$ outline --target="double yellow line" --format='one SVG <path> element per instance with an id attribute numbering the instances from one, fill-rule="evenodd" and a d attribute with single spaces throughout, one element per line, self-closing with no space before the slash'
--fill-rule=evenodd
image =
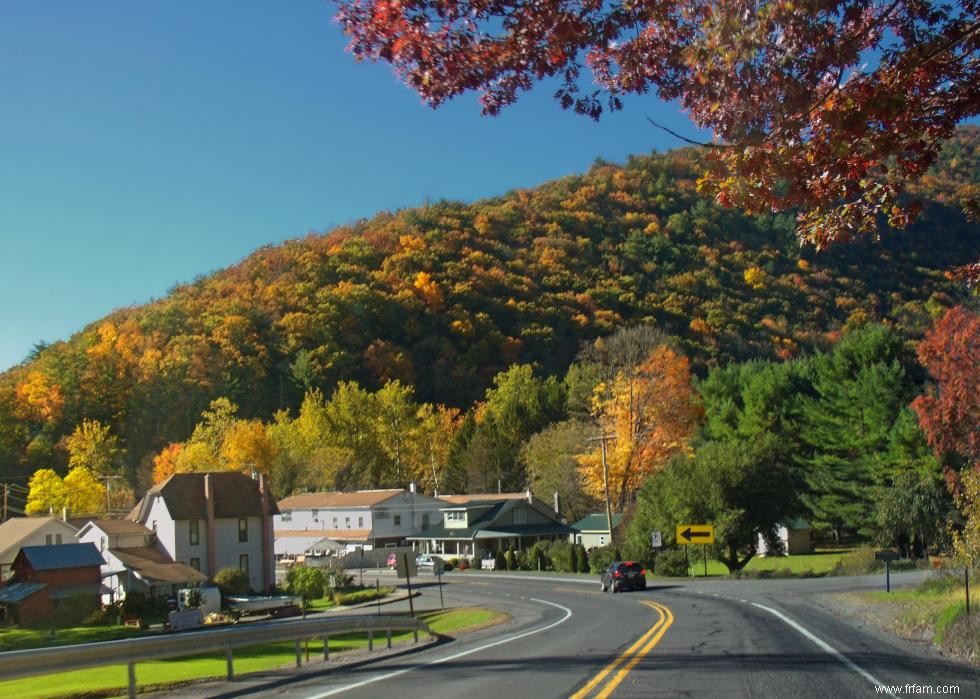
<path id="1" fill-rule="evenodd" d="M 656 610 L 659 615 L 658 621 L 642 636 L 638 640 L 598 674 L 579 691 L 572 695 L 570 699 L 583 699 L 605 681 L 605 685 L 601 687 L 595 695 L 593 699 L 605 699 L 610 696 L 615 689 L 639 661 L 653 649 L 673 622 L 673 614 L 668 608 L 655 602 L 643 601 L 642 603 Z"/>

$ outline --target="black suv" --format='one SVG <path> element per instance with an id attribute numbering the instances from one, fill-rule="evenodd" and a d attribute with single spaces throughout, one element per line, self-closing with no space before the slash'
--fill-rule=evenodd
<path id="1" fill-rule="evenodd" d="M 627 589 L 633 589 L 646 590 L 646 572 L 639 563 L 632 561 L 619 562 L 614 560 L 602 573 L 600 577 L 600 585 L 603 592 L 610 590 L 614 593 Z"/>

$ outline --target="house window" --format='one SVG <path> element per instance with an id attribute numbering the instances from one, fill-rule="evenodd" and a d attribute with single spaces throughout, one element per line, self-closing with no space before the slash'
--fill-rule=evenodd
<path id="1" fill-rule="evenodd" d="M 311 512 L 312 517 L 313 521 L 318 521 L 319 511 L 318 509 L 312 509 Z"/>
<path id="2" fill-rule="evenodd" d="M 191 558 L 189 564 L 192 568 L 198 571 L 200 571 L 200 558 Z"/>
<path id="3" fill-rule="evenodd" d="M 527 509 L 522 508 L 514 510 L 514 524 L 527 524 Z"/>
<path id="4" fill-rule="evenodd" d="M 291 511 L 286 511 L 281 513 L 281 522 L 291 522 L 292 517 L 291 516 Z"/>
<path id="5" fill-rule="evenodd" d="M 345 525 L 348 530 L 351 526 L 351 522 L 350 517 L 345 517 Z"/>
<path id="6" fill-rule="evenodd" d="M 55 542 L 58 546 L 62 544 L 62 535 L 60 534 L 56 534 L 55 537 Z"/>
<path id="7" fill-rule="evenodd" d="M 238 542 L 248 542 L 248 523 L 246 518 L 240 518 L 238 521 Z"/>
<path id="8" fill-rule="evenodd" d="M 401 516 L 397 514 L 393 517 L 394 526 L 396 526 L 396 527 L 401 525 Z"/>
<path id="9" fill-rule="evenodd" d="M 45 545 L 52 545 L 53 543 L 53 535 L 51 534 L 46 534 L 45 537 Z"/>
<path id="10" fill-rule="evenodd" d="M 461 511 L 449 511 L 445 513 L 446 521 L 465 521 L 465 513 Z"/>
<path id="11" fill-rule="evenodd" d="M 199 545 L 199 520 L 190 520 L 189 523 L 189 545 Z"/>
<path id="12" fill-rule="evenodd" d="M 334 529 L 338 529 L 338 519 L 335 515 L 332 519 L 332 525 Z"/>
<path id="13" fill-rule="evenodd" d="M 364 517 L 360 516 L 358 518 L 358 527 L 359 529 L 363 529 L 363 518 Z"/>
<path id="14" fill-rule="evenodd" d="M 248 554 L 242 554 L 239 558 L 239 567 L 242 572 L 248 575 L 249 571 L 249 558 Z"/>

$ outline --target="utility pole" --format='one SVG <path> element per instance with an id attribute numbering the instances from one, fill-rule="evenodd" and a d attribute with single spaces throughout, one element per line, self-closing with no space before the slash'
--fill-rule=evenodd
<path id="1" fill-rule="evenodd" d="M 587 440 L 591 442 L 599 441 L 601 446 L 601 462 L 603 473 L 603 479 L 607 525 L 609 533 L 609 545 L 612 546 L 614 542 L 610 493 L 609 491 L 607 453 L 607 442 L 617 437 L 614 435 L 604 434 Z"/>

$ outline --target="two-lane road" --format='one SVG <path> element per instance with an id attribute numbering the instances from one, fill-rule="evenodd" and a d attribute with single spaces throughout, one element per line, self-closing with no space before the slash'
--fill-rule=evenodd
<path id="1" fill-rule="evenodd" d="M 833 584 L 820 581 L 722 581 L 650 588 L 644 592 L 601 594 L 597 582 L 557 577 L 466 574 L 445 576 L 445 605 L 482 605 L 507 611 L 513 618 L 507 624 L 464 636 L 461 640 L 329 671 L 270 683 L 245 680 L 182 691 L 179 696 L 382 697 L 423 697 L 427 699 L 515 699 L 519 697 L 755 697 L 834 697 L 889 696 L 875 685 L 955 687 L 958 696 L 980 696 L 980 679 L 974 669 L 922 653 L 845 623 L 812 602 L 813 594 Z M 429 586 L 416 601 L 416 608 L 439 607 L 439 591 Z"/>

